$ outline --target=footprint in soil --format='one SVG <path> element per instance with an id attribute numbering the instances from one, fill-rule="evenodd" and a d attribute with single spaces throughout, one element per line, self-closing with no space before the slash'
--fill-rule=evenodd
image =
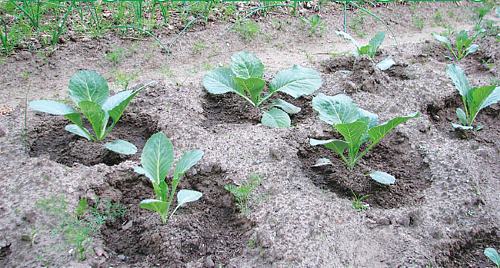
<path id="1" fill-rule="evenodd" d="M 438 246 L 436 250 L 440 254 L 436 257 L 436 261 L 439 267 L 448 268 L 460 267 L 481 268 L 485 268 L 494 267 L 493 263 L 485 256 L 483 252 L 485 248 L 490 247 L 500 250 L 500 231 L 495 227 L 487 230 L 485 226 L 481 226 L 480 229 L 460 233 L 451 238 L 451 242 L 446 243 Z"/>
<path id="2" fill-rule="evenodd" d="M 312 96 L 306 96 L 296 99 L 284 93 L 278 92 L 270 99 L 259 108 L 253 106 L 238 95 L 229 93 L 221 95 L 205 94 L 203 102 L 203 114 L 206 119 L 203 123 L 204 127 L 211 127 L 215 125 L 226 124 L 240 124 L 245 123 L 258 124 L 260 123 L 263 111 L 269 110 L 269 105 L 273 99 L 282 99 L 302 109 L 299 113 L 290 116 L 293 125 L 304 121 L 308 118 L 314 117 L 314 113 L 312 107 Z"/>
<path id="3" fill-rule="evenodd" d="M 477 142 L 490 143 L 500 145 L 500 124 L 498 123 L 500 120 L 500 105 L 496 104 L 481 110 L 475 120 L 476 124 L 481 124 L 484 128 L 479 131 L 464 131 L 454 130 L 451 124 L 459 122 L 456 113 L 456 108 L 463 107 L 460 97 L 458 95 L 446 98 L 435 103 L 428 104 L 426 108 L 426 112 L 432 122 L 439 130 L 449 134 L 450 137 L 465 139 L 473 139 L 479 141 Z"/>
<path id="4" fill-rule="evenodd" d="M 121 203 L 127 207 L 127 212 L 125 218 L 102 227 L 101 231 L 106 247 L 115 253 L 108 261 L 108 265 L 115 265 L 124 264 L 143 267 L 149 267 L 159 263 L 168 263 L 168 267 L 184 267 L 189 263 L 193 261 L 205 266 L 212 267 L 219 265 L 225 265 L 230 259 L 240 255 L 245 248 L 254 223 L 239 215 L 236 209 L 232 195 L 224 189 L 224 185 L 230 182 L 222 171 L 214 169 L 210 172 L 200 173 L 193 176 L 186 176 L 181 182 L 179 189 L 192 189 L 202 192 L 203 196 L 199 201 L 191 203 L 180 209 L 167 224 L 162 224 L 157 214 L 139 208 L 140 201 L 152 197 L 153 190 L 149 181 L 144 177 L 127 170 L 117 171 L 108 175 L 104 184 L 91 188 L 98 197 Z"/>
<path id="5" fill-rule="evenodd" d="M 400 133 L 396 132 L 376 146 L 371 152 L 361 159 L 353 170 L 349 170 L 341 159 L 331 151 L 321 146 L 312 146 L 303 142 L 297 153 L 302 163 L 302 168 L 310 177 L 316 186 L 335 192 L 340 196 L 352 199 L 353 193 L 357 195 L 370 195 L 366 201 L 373 207 L 384 208 L 394 208 L 418 204 L 425 197 L 420 192 L 432 185 L 429 180 L 430 170 L 427 163 L 425 163 L 420 153 L 411 148 L 408 138 Z M 372 180 L 367 174 L 373 170 L 380 170 L 388 173 L 396 177 L 395 185 L 388 186 L 382 185 Z M 317 160 L 325 157 L 330 159 L 333 165 L 314 167 Z"/>
<path id="6" fill-rule="evenodd" d="M 80 163 L 87 166 L 103 163 L 107 165 L 114 165 L 129 159 L 137 159 L 146 141 L 151 135 L 157 131 L 157 122 L 150 116 L 146 114 L 136 113 L 126 113 L 113 130 L 103 142 L 92 142 L 79 137 L 66 131 L 64 128 L 69 122 L 63 118 L 47 115 L 43 115 L 37 117 L 33 127 L 28 133 L 29 149 L 30 147 L 29 155 L 32 157 L 37 157 L 45 154 L 49 154 L 50 159 L 64 165 L 71 166 L 75 163 Z M 103 144 L 116 139 L 121 139 L 126 140 L 134 144 L 140 151 L 133 156 L 120 155 L 106 149 Z"/>

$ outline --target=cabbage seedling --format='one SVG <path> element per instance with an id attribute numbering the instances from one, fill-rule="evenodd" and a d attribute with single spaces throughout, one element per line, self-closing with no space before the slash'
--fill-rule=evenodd
<path id="1" fill-rule="evenodd" d="M 454 64 L 449 64 L 447 67 L 447 73 L 461 96 L 461 97 L 465 109 L 457 108 L 456 110 L 456 114 L 461 124 L 452 123 L 452 126 L 456 129 L 472 130 L 475 119 L 479 112 L 481 110 L 500 101 L 500 87 L 492 85 L 477 87 L 471 87 L 463 70 L 458 66 Z M 475 130 L 480 130 L 482 126 L 477 126 Z"/>
<path id="2" fill-rule="evenodd" d="M 349 169 L 353 169 L 357 162 L 370 151 L 388 134 L 398 125 L 419 116 L 418 112 L 410 115 L 397 117 L 383 123 L 379 124 L 377 115 L 360 108 L 346 95 L 341 94 L 334 96 L 328 96 L 321 94 L 313 98 L 313 109 L 319 113 L 319 118 L 323 121 L 331 125 L 344 139 L 336 139 L 322 140 L 310 139 L 311 146 L 322 145 L 338 154 L 345 163 Z M 380 183 L 385 184 L 394 184 L 395 178 L 391 175 L 381 171 L 374 171 L 370 173 L 370 177 Z"/>
<path id="3" fill-rule="evenodd" d="M 70 132 L 91 141 L 102 141 L 111 132 L 118 122 L 129 103 L 140 91 L 150 84 L 147 84 L 136 90 L 128 90 L 122 91 L 110 97 L 107 81 L 101 75 L 94 71 L 83 70 L 78 72 L 71 77 L 69 84 L 69 95 L 75 106 L 74 108 L 66 104 L 50 100 L 35 100 L 30 102 L 29 106 L 31 110 L 42 112 L 54 115 L 62 115 L 74 124 L 66 125 L 65 129 Z M 136 154 L 137 148 L 132 144 L 123 140 L 116 140 L 105 144 L 105 147 L 110 150 L 122 154 Z M 82 115 L 90 123 L 92 130 L 86 129 L 82 119 Z"/>
<path id="4" fill-rule="evenodd" d="M 340 31 L 336 31 L 336 34 L 345 39 L 351 42 L 355 47 L 353 54 L 357 57 L 366 56 L 373 62 L 377 52 L 379 48 L 383 42 L 385 38 L 385 32 L 379 32 L 370 40 L 368 44 L 364 45 L 360 45 L 352 36 L 345 32 Z M 395 64 L 394 60 L 390 57 L 388 57 L 376 64 L 376 67 L 383 71 L 388 69 Z"/>
<path id="5" fill-rule="evenodd" d="M 155 199 L 147 199 L 140 202 L 140 207 L 158 213 L 163 223 L 167 223 L 169 218 L 176 212 L 178 208 L 189 202 L 197 201 L 202 195 L 202 193 L 194 190 L 180 190 L 177 194 L 177 205 L 174 210 L 170 213 L 171 206 L 179 183 L 184 174 L 202 158 L 203 154 L 202 150 L 194 150 L 185 152 L 175 166 L 170 184 L 166 180 L 174 161 L 174 155 L 173 146 L 170 140 L 161 132 L 151 135 L 145 145 L 141 157 L 141 166 L 135 168 L 136 172 L 149 178 L 152 183 L 155 196 Z"/>
<path id="6" fill-rule="evenodd" d="M 283 92 L 295 98 L 311 94 L 321 87 L 322 81 L 318 72 L 312 69 L 295 65 L 291 68 L 278 72 L 274 78 L 268 83 L 263 79 L 264 71 L 264 66 L 259 58 L 253 54 L 248 52 L 240 52 L 232 55 L 230 67 L 223 67 L 215 69 L 204 76 L 203 81 L 203 85 L 209 93 L 214 94 L 234 93 L 240 96 L 250 103 L 255 107 L 259 107 L 277 92 Z M 288 114 L 293 114 L 301 109 L 283 100 L 280 99 L 270 104 L 271 110 L 264 113 L 261 122 L 263 125 L 281 128 L 286 127 L 290 127 L 290 118 Z"/>
<path id="7" fill-rule="evenodd" d="M 455 37 L 455 41 L 454 45 L 449 38 L 445 36 L 440 35 L 433 33 L 434 38 L 445 46 L 456 60 L 459 61 L 465 57 L 476 52 L 479 48 L 479 45 L 473 43 L 481 34 L 485 32 L 484 28 L 480 30 L 473 34 L 469 35 L 467 31 L 463 30 L 458 33 Z"/>
<path id="8" fill-rule="evenodd" d="M 497 251 L 496 249 L 492 248 L 486 248 L 484 251 L 484 255 L 490 259 L 496 266 L 498 268 L 500 268 L 500 256 Z"/>

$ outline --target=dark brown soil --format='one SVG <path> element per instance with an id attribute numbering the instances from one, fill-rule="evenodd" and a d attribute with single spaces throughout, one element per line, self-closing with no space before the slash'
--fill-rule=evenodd
<path id="1" fill-rule="evenodd" d="M 157 129 L 157 123 L 150 115 L 139 113 L 126 113 L 122 117 L 118 124 L 103 142 L 92 142 L 68 132 L 63 128 L 70 122 L 59 116 L 43 115 L 37 116 L 32 128 L 28 131 L 29 151 L 30 156 L 35 157 L 46 154 L 48 154 L 51 160 L 69 166 L 78 163 L 88 166 L 103 163 L 107 165 L 114 165 L 129 159 L 137 159 L 146 141 Z M 124 139 L 134 144 L 138 149 L 138 153 L 133 156 L 120 155 L 110 151 L 104 147 L 104 143 L 116 139 Z"/>
<path id="2" fill-rule="evenodd" d="M 408 70 L 408 64 L 403 62 L 398 62 L 388 70 L 382 71 L 376 67 L 374 63 L 365 57 L 356 60 L 354 56 L 341 56 L 326 60 L 322 64 L 326 73 L 334 73 L 340 71 L 348 72 L 348 76 L 342 83 L 347 92 L 365 91 L 370 92 L 375 92 L 383 88 L 388 84 L 390 79 L 407 80 L 414 79 L 414 75 Z M 380 61 L 382 60 L 387 56 L 378 56 L 375 61 Z"/>
<path id="3" fill-rule="evenodd" d="M 440 267 L 448 268 L 457 267 L 484 268 L 492 268 L 496 266 L 483 254 L 485 248 L 490 247 L 497 249 L 500 249 L 500 231 L 495 229 L 493 230 L 483 230 L 479 229 L 468 232 L 461 233 L 457 235 L 448 243 L 437 251 L 443 253 L 435 259 Z"/>
<path id="4" fill-rule="evenodd" d="M 206 119 L 203 124 L 206 127 L 223 124 L 236 124 L 249 123 L 256 124 L 260 123 L 261 117 L 263 112 L 269 109 L 269 105 L 272 101 L 274 99 L 280 98 L 296 106 L 302 108 L 300 112 L 290 116 L 293 125 L 302 121 L 314 115 L 311 103 L 313 97 L 309 96 L 306 96 L 296 99 L 286 94 L 278 92 L 265 103 L 261 107 L 261 109 L 253 107 L 252 105 L 238 95 L 231 93 L 221 95 L 205 94 L 203 102 L 204 115 Z"/>
<path id="5" fill-rule="evenodd" d="M 203 197 L 199 201 L 191 203 L 178 210 L 168 224 L 162 224 L 158 215 L 149 211 L 139 208 L 140 201 L 152 197 L 153 191 L 151 184 L 145 177 L 137 175 L 131 171 L 117 171 L 108 175 L 105 183 L 94 189 L 96 196 L 122 203 L 127 209 L 126 216 L 122 219 L 103 227 L 101 231 L 106 247 L 113 252 L 107 264 L 113 266 L 121 264 L 130 267 L 151 267 L 157 265 L 161 267 L 185 267 L 187 263 L 194 261 L 198 262 L 205 267 L 215 267 L 226 264 L 228 260 L 242 253 L 249 238 L 253 223 L 238 214 L 231 194 L 223 188 L 230 181 L 219 168 L 215 167 L 209 172 L 204 172 L 183 178 L 179 188 L 197 190 L 203 193 Z"/>
<path id="6" fill-rule="evenodd" d="M 483 125 L 483 129 L 479 131 L 465 131 L 453 129 L 451 123 L 458 123 L 458 119 L 456 115 L 456 108 L 461 107 L 463 110 L 463 105 L 459 95 L 447 98 L 438 102 L 427 105 L 426 112 L 429 116 L 433 124 L 440 130 L 448 133 L 453 137 L 465 139 L 474 139 L 480 142 L 496 144 L 500 145 L 500 126 L 499 122 L 500 118 L 500 105 L 496 104 L 482 110 L 481 110 L 476 118 L 475 123 Z"/>
<path id="7" fill-rule="evenodd" d="M 374 207 L 387 208 L 394 208 L 418 204 L 425 196 L 419 192 L 429 187 L 431 183 L 429 179 L 430 171 L 419 152 L 412 148 L 407 137 L 397 132 L 379 144 L 357 164 L 351 172 L 341 159 L 331 151 L 321 146 L 310 146 L 307 142 L 299 148 L 298 155 L 303 164 L 303 168 L 317 186 L 334 192 L 343 197 L 352 198 L 354 192 L 357 196 L 364 195 L 369 195 L 366 202 Z M 396 185 L 386 186 L 378 183 L 371 179 L 367 174 L 375 169 L 386 172 L 396 177 Z M 326 157 L 331 160 L 333 165 L 313 167 L 318 159 Z"/>

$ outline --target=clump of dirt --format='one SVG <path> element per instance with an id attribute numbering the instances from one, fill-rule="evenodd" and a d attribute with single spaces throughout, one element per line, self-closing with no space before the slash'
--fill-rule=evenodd
<path id="1" fill-rule="evenodd" d="M 494 267 L 493 263 L 483 254 L 485 248 L 490 247 L 498 249 L 500 248 L 500 231 L 497 229 L 488 230 L 482 229 L 474 230 L 457 234 L 449 243 L 439 246 L 437 251 L 441 254 L 436 257 L 436 261 L 439 266 L 444 268 L 453 267 Z"/>
<path id="2" fill-rule="evenodd" d="M 64 128 L 69 122 L 62 118 L 49 115 L 45 115 L 37 116 L 34 126 L 28 133 L 29 153 L 30 157 L 35 157 L 48 154 L 51 160 L 69 166 L 78 163 L 88 166 L 90 166 L 102 163 L 112 166 L 128 159 L 137 159 L 146 141 L 153 133 L 157 131 L 157 122 L 151 116 L 141 113 L 125 113 L 113 130 L 103 142 L 92 142 L 68 132 Z M 121 139 L 126 140 L 132 143 L 137 147 L 139 151 L 136 155 L 132 156 L 121 155 L 110 151 L 105 148 L 103 144 L 116 139 Z"/>
<path id="3" fill-rule="evenodd" d="M 432 185 L 429 179 L 430 171 L 428 165 L 423 159 L 420 153 L 411 148 L 409 139 L 401 133 L 396 132 L 376 146 L 372 151 L 359 161 L 353 170 L 349 170 L 341 159 L 331 151 L 321 146 L 311 146 L 307 143 L 302 145 L 298 151 L 298 155 L 302 162 L 302 167 L 318 187 L 330 190 L 343 197 L 352 198 L 353 194 L 360 195 L 370 195 L 365 201 L 374 207 L 385 208 L 394 208 L 418 204 L 424 197 L 420 192 Z M 384 171 L 396 177 L 395 185 L 387 186 L 377 183 L 366 174 L 374 170 Z M 329 158 L 333 165 L 314 167 L 318 158 Z"/>
<path id="4" fill-rule="evenodd" d="M 241 254 L 244 249 L 254 223 L 245 218 L 240 216 L 237 212 L 232 195 L 224 189 L 224 185 L 231 182 L 220 169 L 216 167 L 209 171 L 203 172 L 183 178 L 179 187 L 181 189 L 192 189 L 202 192 L 203 196 L 199 201 L 191 203 L 178 210 L 172 219 L 166 224 L 162 224 L 158 214 L 139 208 L 138 204 L 142 200 L 153 197 L 153 190 L 150 182 L 144 177 L 127 170 L 117 171 L 108 175 L 104 184 L 93 188 L 94 193 L 101 198 L 110 199 L 115 202 L 119 202 L 127 208 L 127 212 L 124 218 L 115 222 L 102 227 L 101 232 L 104 241 L 107 248 L 114 252 L 108 261 L 108 265 L 130 265 L 136 267 L 147 267 L 166 265 L 170 267 L 184 267 L 189 263 L 194 261 L 205 267 L 217 267 L 225 264 L 232 258 Z"/>
<path id="5" fill-rule="evenodd" d="M 222 124 L 237 124 L 248 123 L 257 124 L 261 122 L 262 113 L 270 108 L 269 106 L 273 99 L 280 98 L 302 109 L 299 113 L 290 116 L 293 125 L 310 117 L 314 114 L 311 103 L 313 97 L 309 96 L 306 96 L 296 99 L 284 93 L 279 92 L 260 107 L 260 109 L 255 107 L 238 95 L 229 93 L 221 95 L 205 94 L 203 102 L 203 113 L 206 118 L 203 123 L 205 127 L 209 127 Z"/>
<path id="6" fill-rule="evenodd" d="M 408 64 L 404 63 L 397 63 L 386 71 L 382 71 L 376 67 L 376 64 L 367 57 L 362 57 L 357 59 L 353 56 L 341 56 L 326 60 L 322 64 L 326 73 L 344 72 L 347 73 L 346 79 L 343 79 L 343 86 L 347 92 L 365 91 L 370 92 L 375 92 L 384 87 L 389 83 L 390 78 L 393 78 L 401 80 L 407 80 L 416 78 L 407 70 Z"/>
<path id="7" fill-rule="evenodd" d="M 457 93 L 456 96 L 449 97 L 427 105 L 426 112 L 429 116 L 432 122 L 439 130 L 450 133 L 453 136 L 464 139 L 474 139 L 480 142 L 500 144 L 500 124 L 498 124 L 500 117 L 500 105 L 496 104 L 481 110 L 475 120 L 475 123 L 483 126 L 483 129 L 479 131 L 465 131 L 453 129 L 451 123 L 458 123 L 459 121 L 456 115 L 456 109 L 459 107 L 463 109 L 463 105 L 460 97 Z"/>

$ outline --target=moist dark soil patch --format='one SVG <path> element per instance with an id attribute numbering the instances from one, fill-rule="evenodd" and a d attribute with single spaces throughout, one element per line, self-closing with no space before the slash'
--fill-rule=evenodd
<path id="1" fill-rule="evenodd" d="M 430 171 L 427 163 L 425 163 L 420 153 L 412 149 L 408 138 L 402 134 L 397 132 L 388 137 L 378 145 L 368 154 L 358 162 L 356 167 L 351 171 L 338 156 L 331 151 L 321 146 L 311 146 L 307 143 L 302 144 L 298 151 L 298 155 L 302 162 L 302 167 L 313 181 L 316 186 L 335 192 L 340 196 L 352 199 L 354 191 L 355 195 L 370 195 L 366 201 L 373 207 L 386 208 L 394 208 L 419 204 L 425 196 L 420 192 L 429 187 L 431 183 L 429 179 Z M 374 181 L 367 174 L 375 169 L 386 172 L 396 177 L 395 185 L 385 186 Z M 319 158 L 327 158 L 331 160 L 333 165 L 313 167 Z M 328 139 L 323 137 L 320 139 Z"/>
<path id="2" fill-rule="evenodd" d="M 33 157 L 48 154 L 51 160 L 55 161 L 64 165 L 71 166 L 75 163 L 80 163 L 87 166 L 103 163 L 107 165 L 114 165 L 129 159 L 138 159 L 143 146 L 148 138 L 157 131 L 157 123 L 150 115 L 139 113 L 125 113 L 113 130 L 108 136 L 104 142 L 92 142 L 68 132 L 63 128 L 70 122 L 58 116 L 43 115 L 38 116 L 34 125 L 28 133 L 29 149 L 30 147 L 29 155 Z M 132 143 L 138 148 L 138 152 L 133 156 L 120 155 L 110 151 L 104 147 L 104 143 L 116 139 L 123 139 Z"/>
<path id="3" fill-rule="evenodd" d="M 436 259 L 437 264 L 441 267 L 446 268 L 459 267 L 482 268 L 493 268 L 494 264 L 483 254 L 485 248 L 490 247 L 497 249 L 500 249 L 500 232 L 498 229 L 488 230 L 480 229 L 482 230 L 475 230 L 461 233 L 452 238 L 452 241 L 439 247 L 437 251 L 441 253 Z"/>
<path id="4" fill-rule="evenodd" d="M 224 189 L 224 185 L 230 182 L 221 169 L 182 178 L 180 189 L 191 189 L 200 191 L 204 194 L 199 201 L 188 204 L 184 207 L 179 209 L 167 225 L 162 224 L 158 214 L 142 209 L 138 205 L 141 200 L 153 197 L 153 191 L 150 181 L 143 176 L 139 176 L 132 171 L 117 171 L 108 175 L 104 184 L 94 189 L 95 194 L 101 198 L 109 199 L 122 204 L 128 209 L 124 218 L 102 227 L 101 232 L 107 248 L 114 252 L 106 265 L 114 266 L 119 264 L 136 267 L 151 267 L 157 264 L 161 267 L 185 267 L 187 263 L 194 261 L 205 267 L 215 267 L 226 264 L 230 259 L 240 255 L 245 248 L 248 241 L 253 223 L 238 214 L 232 195 Z"/>
<path id="5" fill-rule="evenodd" d="M 274 99 L 280 98 L 302 109 L 299 113 L 290 116 L 293 125 L 303 121 L 308 118 L 314 116 L 314 114 L 311 103 L 313 97 L 309 96 L 306 96 L 296 99 L 284 93 L 278 92 L 258 109 L 236 94 L 229 93 L 221 95 L 205 94 L 203 100 L 203 114 L 206 118 L 203 123 L 204 128 L 222 124 L 238 124 L 247 123 L 256 124 L 260 123 L 263 112 L 269 109 L 269 105 L 272 101 Z"/>
<path id="6" fill-rule="evenodd" d="M 432 104 L 427 105 L 426 112 L 434 125 L 440 130 L 447 133 L 452 137 L 467 139 L 474 139 L 480 142 L 498 144 L 500 144 L 500 105 L 496 104 L 481 110 L 476 118 L 475 123 L 483 125 L 483 129 L 479 131 L 468 131 L 454 130 L 451 123 L 458 123 L 458 119 L 456 115 L 456 108 L 461 107 L 463 110 L 463 105 L 461 99 L 458 94 L 456 96 L 450 97 Z"/>
<path id="7" fill-rule="evenodd" d="M 378 69 L 374 63 L 365 57 L 356 60 L 354 56 L 341 56 L 326 60 L 322 64 L 326 73 L 334 73 L 340 71 L 348 72 L 347 78 L 342 82 L 344 87 L 347 92 L 365 91 L 370 92 L 375 92 L 384 87 L 390 82 L 390 79 L 407 80 L 413 79 L 416 77 L 409 71 L 407 63 L 397 63 L 389 69 L 385 71 Z M 381 57 L 377 57 L 375 61 L 381 61 L 385 56 Z"/>

